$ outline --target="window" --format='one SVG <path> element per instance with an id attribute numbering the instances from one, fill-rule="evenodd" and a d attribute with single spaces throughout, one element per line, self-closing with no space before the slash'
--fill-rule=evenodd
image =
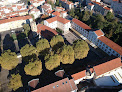
<path id="1" fill-rule="evenodd" d="M 110 51 L 112 50 L 110 49 L 109 49 Z"/>
<path id="2" fill-rule="evenodd" d="M 67 81 L 66 82 L 67 84 Z"/>
<path id="3" fill-rule="evenodd" d="M 64 85 L 64 81 L 62 84 Z"/>
<path id="4" fill-rule="evenodd" d="M 113 52 L 114 54 L 114 51 Z"/>
<path id="5" fill-rule="evenodd" d="M 105 45 L 104 43 L 103 46 Z"/>
<path id="6" fill-rule="evenodd" d="M 59 87 L 59 85 L 56 86 Z"/>
<path id="7" fill-rule="evenodd" d="M 108 54 L 110 53 L 109 51 Z"/>
<path id="8" fill-rule="evenodd" d="M 106 48 L 108 48 L 107 45 Z"/>

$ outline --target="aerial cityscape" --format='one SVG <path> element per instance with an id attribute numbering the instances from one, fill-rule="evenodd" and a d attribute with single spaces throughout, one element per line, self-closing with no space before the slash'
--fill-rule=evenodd
<path id="1" fill-rule="evenodd" d="M 0 92 L 122 92 L 122 29 L 122 0 L 0 0 Z"/>

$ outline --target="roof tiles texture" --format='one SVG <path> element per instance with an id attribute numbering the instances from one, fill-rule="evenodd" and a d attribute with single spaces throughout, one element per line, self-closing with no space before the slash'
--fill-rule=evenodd
<path id="1" fill-rule="evenodd" d="M 58 21 L 64 24 L 69 23 L 67 22 L 71 22 L 70 21 L 64 18 L 56 16 L 57 17 L 55 17 L 45 20 L 49 23 L 51 23 L 55 21 Z"/>
<path id="2" fill-rule="evenodd" d="M 56 12 L 51 13 L 56 16 L 60 16 L 60 14 L 57 10 Z"/>
<path id="3" fill-rule="evenodd" d="M 80 26 L 81 27 L 86 30 L 90 30 L 91 28 L 87 25 L 79 20 L 74 18 L 72 21 L 73 22 Z"/>
<path id="4" fill-rule="evenodd" d="M 100 36 L 102 37 L 97 38 L 104 43 L 115 51 L 121 55 L 122 55 L 122 47 L 112 41 L 106 37 L 104 36 Z"/>
<path id="5" fill-rule="evenodd" d="M 102 31 L 101 30 L 97 30 L 95 31 L 94 31 L 97 36 L 99 36 L 104 35 Z"/>
<path id="6" fill-rule="evenodd" d="M 98 76 L 105 73 L 110 71 L 121 66 L 122 66 L 121 59 L 120 58 L 116 58 L 114 59 L 109 61 L 98 65 L 96 66 L 94 66 L 94 70 L 95 70 L 97 76 Z M 77 80 L 86 76 L 85 72 L 87 71 L 85 70 L 80 72 L 79 72 L 75 74 L 71 75 L 74 79 L 75 80 Z"/>
<path id="7" fill-rule="evenodd" d="M 16 17 L 13 18 L 0 20 L 0 24 L 11 22 L 19 20 L 25 20 L 33 18 L 29 15 L 28 16 L 24 16 Z"/>
<path id="8" fill-rule="evenodd" d="M 64 78 L 66 79 L 63 79 L 54 83 L 48 85 L 33 91 L 31 92 L 70 92 L 77 89 L 76 85 L 75 84 L 73 79 L 71 79 L 69 80 L 68 78 Z"/>

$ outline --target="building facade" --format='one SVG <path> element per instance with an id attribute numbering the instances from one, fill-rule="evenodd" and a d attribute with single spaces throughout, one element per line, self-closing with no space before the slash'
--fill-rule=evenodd
<path id="1" fill-rule="evenodd" d="M 59 28 L 60 29 L 64 31 L 64 35 L 65 34 L 69 32 L 69 28 L 71 27 L 70 21 L 64 18 L 56 16 L 56 17 L 51 18 L 44 21 L 44 25 L 45 25 L 53 29 Z"/>
<path id="2" fill-rule="evenodd" d="M 110 56 L 115 55 L 113 56 L 122 57 L 122 47 L 112 41 L 106 37 L 104 36 L 104 32 L 101 30 L 94 30 L 92 29 L 87 25 L 80 21 L 76 19 L 73 19 L 71 23 L 71 27 L 76 30 L 90 41 L 97 46 L 106 53 Z"/>
<path id="3" fill-rule="evenodd" d="M 19 17 L 15 17 L 13 18 L 0 20 L 0 30 L 1 28 L 0 32 L 1 32 L 14 29 L 23 27 L 23 24 L 28 23 L 26 24 L 31 24 L 29 23 L 33 21 L 33 20 L 31 16 L 23 16 Z"/>

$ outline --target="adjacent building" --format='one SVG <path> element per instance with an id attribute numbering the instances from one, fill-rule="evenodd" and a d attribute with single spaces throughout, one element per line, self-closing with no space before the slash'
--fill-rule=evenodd
<path id="1" fill-rule="evenodd" d="M 46 3 L 47 4 L 45 4 L 41 6 L 41 10 L 42 14 L 49 15 L 52 11 L 52 6 L 51 5 Z"/>
<path id="2" fill-rule="evenodd" d="M 61 3 L 62 7 L 66 9 L 67 11 L 67 9 L 71 9 L 74 8 L 74 5 L 71 1 L 63 0 L 58 1 Z"/>
<path id="3" fill-rule="evenodd" d="M 38 7 L 44 4 L 45 2 L 45 0 L 30 0 L 30 2 L 34 7 Z"/>
<path id="4" fill-rule="evenodd" d="M 23 24 L 28 23 L 26 24 L 31 24 L 29 23 L 33 21 L 33 20 L 31 16 L 20 16 L 22 17 L 17 17 L 6 19 L 0 20 L 0 30 L 1 28 L 0 32 L 1 32 L 14 29 L 23 27 Z"/>
<path id="5" fill-rule="evenodd" d="M 111 7 L 115 13 L 122 14 L 122 0 L 112 0 L 111 5 Z"/>
<path id="6" fill-rule="evenodd" d="M 104 32 L 103 31 L 98 29 L 96 30 L 91 29 L 89 26 L 82 22 L 76 19 L 73 19 L 71 23 L 71 27 L 76 30 L 90 41 L 101 49 L 105 52 L 110 56 L 112 56 L 113 55 L 118 57 L 122 57 L 122 47 L 112 41 L 106 37 L 104 36 Z"/>
<path id="7" fill-rule="evenodd" d="M 59 28 L 60 29 L 64 31 L 64 35 L 65 34 L 69 32 L 69 28 L 71 27 L 70 21 L 64 18 L 56 16 L 57 17 L 53 17 L 44 21 L 44 25 L 45 25 L 53 29 Z"/>
<path id="8" fill-rule="evenodd" d="M 35 7 L 29 11 L 29 15 L 33 15 L 34 19 L 35 19 L 39 18 L 41 13 L 40 10 Z"/>
<path id="9" fill-rule="evenodd" d="M 78 83 L 86 79 L 94 79 L 95 82 L 94 83 L 98 86 L 117 86 L 121 84 L 122 82 L 122 66 L 121 59 L 119 58 L 115 58 L 113 59 L 108 61 L 104 63 L 97 65 L 92 68 L 89 68 L 89 70 L 87 69 L 72 75 L 73 79 L 74 77 L 75 83 L 76 84 L 80 84 Z"/>
<path id="10" fill-rule="evenodd" d="M 39 24 L 37 26 L 37 33 L 39 36 L 39 37 L 48 39 L 49 40 L 54 36 L 59 34 L 55 31 L 57 30 L 52 29 L 49 27 L 45 25 Z"/>
<path id="11" fill-rule="evenodd" d="M 77 86 L 75 84 L 73 79 L 65 78 L 63 79 L 58 81 L 43 87 L 33 91 L 31 92 L 77 92 Z"/>

